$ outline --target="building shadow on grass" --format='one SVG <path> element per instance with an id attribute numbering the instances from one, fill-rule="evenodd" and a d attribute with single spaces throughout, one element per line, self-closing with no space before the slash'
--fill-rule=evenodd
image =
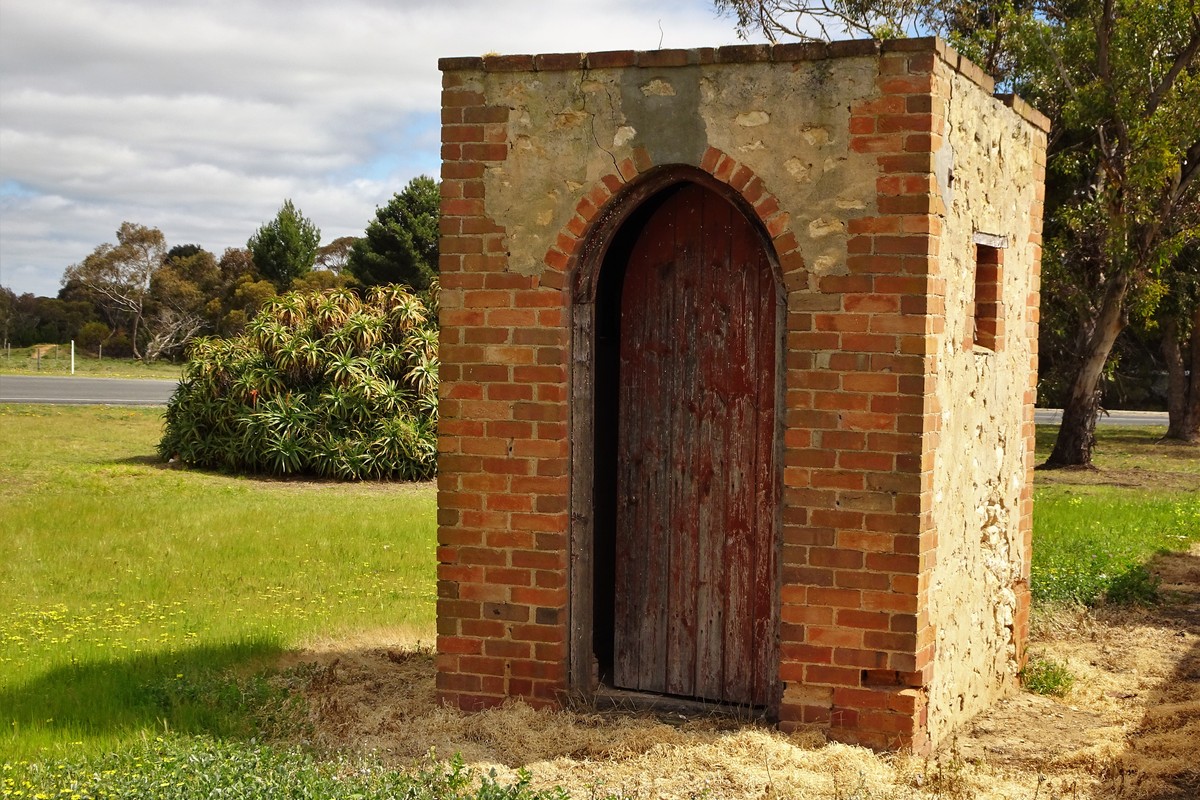
<path id="1" fill-rule="evenodd" d="M 157 467 L 164 467 L 168 466 L 166 461 L 156 454 L 147 454 L 143 455 L 138 455 L 125 458 L 112 460 L 111 463 L 123 465 L 154 466 Z"/>
<path id="2" fill-rule="evenodd" d="M 0 721 L 18 740 L 22 731 L 51 731 L 61 736 L 101 736 L 141 730 L 205 733 L 220 737 L 253 737 L 288 705 L 289 692 L 285 677 L 271 669 L 283 651 L 278 643 L 265 639 L 253 639 L 221 646 L 201 646 L 151 654 L 141 654 L 61 665 L 25 682 L 0 689 Z"/>

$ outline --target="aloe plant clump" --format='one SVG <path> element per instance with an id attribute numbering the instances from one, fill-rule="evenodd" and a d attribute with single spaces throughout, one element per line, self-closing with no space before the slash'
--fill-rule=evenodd
<path id="1" fill-rule="evenodd" d="M 347 480 L 378 479 L 426 480 L 435 473 L 438 367 L 437 284 L 420 297 L 398 284 L 373 287 L 363 299 L 348 289 L 287 293 L 264 306 L 242 335 L 230 338 L 204 338 L 193 341 L 180 385 L 167 406 L 165 433 L 159 445 L 160 456 L 190 465 L 267 474 L 310 474 Z"/>

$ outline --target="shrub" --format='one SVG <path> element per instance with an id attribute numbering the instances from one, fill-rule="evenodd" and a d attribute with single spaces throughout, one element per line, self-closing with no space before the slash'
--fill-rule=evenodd
<path id="1" fill-rule="evenodd" d="M 1133 564 L 1112 578 L 1105 593 L 1105 600 L 1110 603 L 1121 605 L 1154 605 L 1160 601 L 1160 579 L 1149 571 L 1145 565 Z"/>
<path id="2" fill-rule="evenodd" d="M 224 339 L 195 339 L 178 388 L 167 406 L 165 433 L 159 445 L 160 455 L 191 465 L 270 474 L 310 474 L 347 480 L 375 478 L 427 479 L 435 472 L 438 369 L 435 286 L 424 300 L 399 285 L 373 287 L 364 301 L 347 289 L 338 289 L 312 293 L 293 292 L 267 302 L 242 335 Z"/>
<path id="3" fill-rule="evenodd" d="M 108 326 L 101 322 L 94 321 L 87 323 L 81 327 L 76 337 L 80 348 L 89 352 L 96 352 L 99 346 L 112 334 Z"/>
<path id="4" fill-rule="evenodd" d="M 102 343 L 103 351 L 103 355 L 106 357 L 127 358 L 132 356 L 133 352 L 132 344 L 128 335 L 123 332 L 118 332 L 109 337 L 106 341 Z"/>

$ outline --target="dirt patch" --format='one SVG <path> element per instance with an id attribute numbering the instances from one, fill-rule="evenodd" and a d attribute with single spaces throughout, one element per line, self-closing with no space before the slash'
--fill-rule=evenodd
<path id="1" fill-rule="evenodd" d="M 1165 428 L 1157 427 L 1116 428 L 1103 425 L 1096 430 L 1097 443 L 1093 468 L 1038 469 L 1036 485 L 1104 486 L 1155 492 L 1180 491 L 1185 492 L 1194 491 L 1200 483 L 1200 444 L 1162 439 Z M 1040 465 L 1048 456 L 1057 432 L 1057 426 L 1039 426 L 1037 430 L 1037 460 Z"/>
<path id="2" fill-rule="evenodd" d="M 1077 791 L 1081 797 L 1200 798 L 1200 545 L 1191 552 L 1159 555 L 1150 566 L 1160 580 L 1165 602 L 1155 608 L 1082 611 L 1041 619 L 1030 651 L 1067 664 L 1076 677 L 1076 687 L 1061 701 L 1025 693 L 1001 702 L 972 722 L 956 743 L 964 757 L 1046 775 L 1049 786 L 1063 792 Z"/>
<path id="3" fill-rule="evenodd" d="M 472 767 L 512 778 L 521 766 L 531 771 L 535 787 L 565 786 L 575 798 L 615 793 L 630 798 L 916 798 L 1196 798 L 1200 791 L 1200 546 L 1191 553 L 1158 557 L 1153 567 L 1169 600 L 1154 609 L 1080 612 L 1040 620 L 1032 651 L 1068 663 L 1078 679 L 1070 695 L 1061 701 L 1021 692 L 978 717 L 932 759 L 876 754 L 865 749 L 827 742 L 815 731 L 786 735 L 772 729 L 718 718 L 652 717 L 609 713 L 536 711 L 519 702 L 478 714 L 465 714 L 436 704 L 434 655 L 405 631 L 389 631 L 347 642 L 324 642 L 288 658 L 288 667 L 304 661 L 311 675 L 307 691 L 312 734 L 324 748 L 372 753 L 391 765 L 408 766 L 433 751 L 444 758 L 458 751 Z"/>
<path id="4" fill-rule="evenodd" d="M 1197 473 L 1178 472 L 1162 469 L 1148 469 L 1137 467 L 1124 468 L 1066 469 L 1040 471 L 1037 476 L 1037 485 L 1098 486 L 1156 492 L 1183 491 L 1195 491 L 1198 479 Z M 1179 458 L 1198 456 L 1196 451 L 1180 453 Z M 1193 447 L 1190 445 L 1180 445 L 1180 447 Z"/>

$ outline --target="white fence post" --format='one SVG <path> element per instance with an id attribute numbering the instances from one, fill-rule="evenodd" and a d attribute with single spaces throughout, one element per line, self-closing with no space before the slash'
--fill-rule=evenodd
<path id="1" fill-rule="evenodd" d="M 75 373 L 75 341 L 71 339 L 71 374 L 74 375 Z"/>

